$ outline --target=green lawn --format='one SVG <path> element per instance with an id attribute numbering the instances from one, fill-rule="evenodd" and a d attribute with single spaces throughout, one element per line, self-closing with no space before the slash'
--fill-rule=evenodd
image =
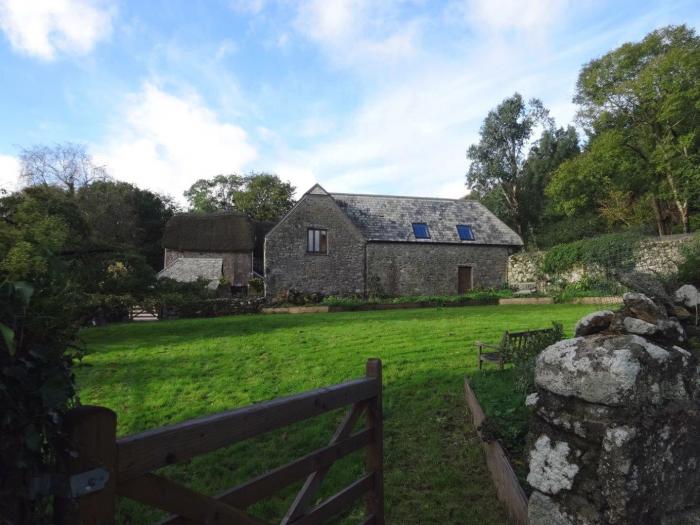
<path id="1" fill-rule="evenodd" d="M 379 356 L 384 362 L 385 465 L 386 522 L 396 524 L 501 524 L 506 520 L 493 491 L 475 433 L 467 420 L 462 388 L 463 375 L 476 367 L 475 340 L 498 342 L 504 329 L 541 328 L 558 319 L 569 333 L 575 320 L 598 307 L 578 305 L 540 305 L 536 306 L 495 306 L 298 315 L 259 315 L 118 325 L 84 330 L 83 337 L 91 352 L 76 371 L 82 403 L 108 406 L 117 412 L 120 436 L 346 380 L 363 375 L 365 359 Z M 164 469 L 165 475 L 212 494 L 326 444 L 341 414 L 334 413 Z M 359 452 L 334 465 L 321 494 L 327 496 L 363 472 Z M 296 486 L 251 509 L 265 519 L 279 518 L 293 496 Z M 161 515 L 127 500 L 120 502 L 120 523 L 147 523 Z M 361 515 L 359 506 L 342 520 L 356 523 Z"/>

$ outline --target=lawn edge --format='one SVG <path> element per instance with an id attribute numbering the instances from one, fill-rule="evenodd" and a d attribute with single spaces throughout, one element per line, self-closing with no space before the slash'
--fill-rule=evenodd
<path id="1" fill-rule="evenodd" d="M 528 525 L 528 500 L 502 447 L 497 441 L 487 442 L 483 438 L 479 428 L 485 419 L 485 415 L 474 392 L 471 388 L 467 377 L 465 375 L 464 382 L 465 398 L 470 415 L 486 457 L 486 462 L 499 500 L 503 503 L 512 522 L 517 525 Z"/>

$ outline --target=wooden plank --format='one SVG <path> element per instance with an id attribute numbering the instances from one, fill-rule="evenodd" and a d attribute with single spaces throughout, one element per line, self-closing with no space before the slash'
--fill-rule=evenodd
<path id="1" fill-rule="evenodd" d="M 68 411 L 64 421 L 64 429 L 69 443 L 64 455 L 59 458 L 63 471 L 69 476 L 79 474 L 99 467 L 108 470 L 109 476 L 106 485 L 101 489 L 74 499 L 57 497 L 55 501 L 54 514 L 55 523 L 60 525 L 107 524 L 114 523 L 117 451 L 116 444 L 116 414 L 107 408 L 95 406 L 81 406 Z"/>
<path id="2" fill-rule="evenodd" d="M 242 509 L 256 502 L 266 498 L 295 481 L 325 466 L 330 465 L 339 459 L 369 444 L 373 437 L 373 429 L 365 429 L 333 445 L 324 447 L 305 456 L 276 469 L 270 471 L 254 479 L 225 492 L 217 497 L 220 501 Z M 161 522 L 161 525 L 184 525 L 192 522 L 184 518 L 173 516 Z"/>
<path id="3" fill-rule="evenodd" d="M 118 476 L 120 482 L 124 482 L 166 465 L 177 463 L 260 434 L 286 426 L 343 406 L 371 398 L 377 394 L 378 386 L 375 380 L 363 378 L 356 380 L 287 397 L 280 398 L 235 410 L 204 417 L 126 437 L 118 441 Z"/>
<path id="4" fill-rule="evenodd" d="M 366 377 L 375 379 L 379 386 L 379 391 L 376 397 L 369 402 L 367 408 L 367 427 L 375 429 L 373 442 L 367 449 L 365 461 L 367 472 L 374 473 L 374 484 L 372 492 L 366 498 L 367 515 L 374 515 L 376 525 L 384 525 L 384 503 L 383 480 L 383 411 L 382 388 L 382 364 L 380 359 L 369 359 L 366 364 Z"/>
<path id="5" fill-rule="evenodd" d="M 302 514 L 315 496 L 320 485 L 330 469 L 329 465 L 318 470 L 309 476 L 300 490 L 279 525 L 287 525 Z M 365 407 L 364 403 L 359 403 L 354 405 L 348 412 L 329 442 L 330 446 L 347 437 L 351 432 Z"/>
<path id="6" fill-rule="evenodd" d="M 357 500 L 364 494 L 371 490 L 375 485 L 374 474 L 367 474 L 333 496 L 323 502 L 303 516 L 293 522 L 293 525 L 318 525 L 324 523 L 330 518 L 336 515 Z"/>
<path id="7" fill-rule="evenodd" d="M 527 512 L 528 504 L 527 498 L 503 449 L 497 441 L 487 442 L 481 438 L 481 434 L 477 431 L 481 440 L 487 463 L 499 500 L 503 503 L 514 525 L 528 525 L 529 521 Z M 465 396 L 474 426 L 478 429 L 485 419 L 484 413 L 465 376 Z"/>
<path id="8" fill-rule="evenodd" d="M 266 525 L 264 522 L 240 510 L 226 504 L 214 498 L 204 495 L 168 479 L 154 474 L 150 473 L 124 483 L 120 483 L 117 492 L 121 495 L 167 512 L 178 514 L 198 523 L 236 525 Z"/>

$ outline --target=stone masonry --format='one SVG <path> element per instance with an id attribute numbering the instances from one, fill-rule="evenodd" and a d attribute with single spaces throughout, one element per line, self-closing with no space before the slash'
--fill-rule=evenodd
<path id="1" fill-rule="evenodd" d="M 677 305 L 653 301 L 642 293 L 629 293 L 624 295 L 624 306 L 619 312 L 603 311 L 585 316 L 577 325 L 575 338 L 555 343 L 538 356 L 535 373 L 537 392 L 527 398 L 534 412 L 529 437 L 529 483 L 534 490 L 529 500 L 529 518 L 532 525 L 623 524 L 658 524 L 663 525 L 700 523 L 700 377 L 696 356 L 685 348 L 686 330 L 673 313 L 679 311 Z"/>
<path id="2" fill-rule="evenodd" d="M 361 294 L 365 293 L 365 240 L 329 195 L 307 195 L 276 227 L 267 234 L 265 241 L 265 260 L 266 296 L 271 297 L 290 289 L 300 291 L 330 295 Z M 327 254 L 307 254 L 307 228 L 325 229 L 328 233 L 328 247 Z"/>
<path id="3" fill-rule="evenodd" d="M 635 254 L 635 265 L 634 270 L 647 273 L 667 275 L 677 271 L 677 266 L 682 259 L 681 247 L 691 239 L 688 235 L 679 235 L 661 239 L 649 239 L 642 241 Z M 548 280 L 542 269 L 545 252 L 539 251 L 523 251 L 510 256 L 508 263 L 508 284 L 512 285 L 529 282 L 544 282 Z M 602 274 L 601 268 L 576 268 L 559 277 L 568 282 L 577 282 L 587 275 L 598 276 Z"/>
<path id="4" fill-rule="evenodd" d="M 371 242 L 367 246 L 367 269 L 369 292 L 390 295 L 449 295 L 458 293 L 458 266 L 468 266 L 472 268 L 472 288 L 498 288 L 504 284 L 509 248 L 500 246 L 495 246 L 388 243 Z"/>
<path id="5" fill-rule="evenodd" d="M 478 203 L 462 200 L 335 194 L 329 194 L 319 186 L 314 186 L 265 238 L 265 282 L 267 298 L 281 298 L 290 290 L 306 294 L 341 295 L 450 295 L 460 293 L 460 267 L 470 267 L 471 273 L 461 271 L 461 284 L 465 288 L 495 288 L 505 284 L 508 254 L 522 243 L 518 236 Z M 307 253 L 307 233 L 309 229 L 326 229 L 328 242 L 327 254 Z M 431 235 L 425 238 L 416 238 L 411 221 L 427 224 Z M 457 225 L 469 224 L 472 229 L 472 239 L 459 239 Z"/>

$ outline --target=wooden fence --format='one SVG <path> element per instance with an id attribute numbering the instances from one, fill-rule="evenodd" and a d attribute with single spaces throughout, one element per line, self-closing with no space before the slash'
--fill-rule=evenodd
<path id="1" fill-rule="evenodd" d="M 360 379 L 140 433 L 116 440 L 116 414 L 107 408 L 87 406 L 77 408 L 68 415 L 66 430 L 72 448 L 62 459 L 76 497 L 57 498 L 55 502 L 55 522 L 66 525 L 114 523 L 116 496 L 123 496 L 173 514 L 162 523 L 173 524 L 211 523 L 260 525 L 267 523 L 247 512 L 248 507 L 298 480 L 307 478 L 279 525 L 311 525 L 323 523 L 365 496 L 366 514 L 363 524 L 384 524 L 383 493 L 383 460 L 382 371 L 380 359 L 370 359 L 366 365 L 366 376 Z M 339 408 L 350 405 L 349 410 L 327 445 L 287 464 L 270 471 L 214 497 L 203 495 L 152 471 Z M 362 477 L 320 504 L 313 506 L 320 485 L 334 461 L 364 447 L 366 471 Z M 365 429 L 353 433 L 353 427 L 364 412 L 366 420 Z"/>

